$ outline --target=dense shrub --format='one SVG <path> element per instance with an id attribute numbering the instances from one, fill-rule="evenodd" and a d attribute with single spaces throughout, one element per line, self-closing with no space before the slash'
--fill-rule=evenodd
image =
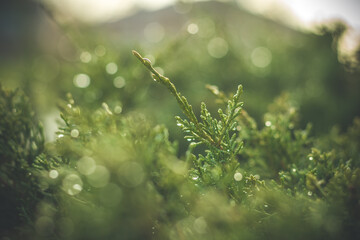
<path id="1" fill-rule="evenodd" d="M 35 239 L 306 239 L 355 239 L 360 236 L 360 183 L 359 154 L 360 119 L 355 119 L 353 124 L 345 134 L 335 129 L 328 134 L 316 138 L 311 136 L 311 125 L 303 129 L 299 126 L 298 110 L 284 93 L 270 107 L 260 128 L 256 122 L 243 108 L 241 100 L 242 86 L 238 87 L 235 94 L 229 97 L 214 86 L 207 86 L 221 106 L 216 114 L 210 113 L 205 104 L 201 104 L 201 113 L 197 115 L 185 97 L 178 92 L 173 83 L 154 68 L 149 60 L 134 52 L 135 56 L 151 71 L 153 79 L 167 88 L 174 97 L 184 115 L 177 118 L 177 125 L 182 129 L 189 144 L 186 154 L 179 154 L 177 143 L 169 140 L 169 133 L 165 126 L 155 124 L 138 111 L 122 113 L 104 103 L 90 110 L 77 104 L 71 96 L 60 104 L 62 122 L 55 141 L 44 146 L 41 127 L 33 116 L 26 100 L 15 92 L 1 91 L 1 176 L 2 206 L 6 214 L 1 217 L 2 234 L 9 237 Z M 7 222 L 8 216 L 17 218 Z"/>

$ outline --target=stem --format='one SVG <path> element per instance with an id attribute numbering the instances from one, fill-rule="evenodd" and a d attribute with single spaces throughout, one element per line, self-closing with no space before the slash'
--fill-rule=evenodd
<path id="1" fill-rule="evenodd" d="M 222 149 L 221 145 L 220 145 L 208 134 L 203 130 L 199 124 L 199 122 L 193 111 L 191 106 L 187 101 L 185 97 L 181 96 L 179 92 L 177 91 L 175 86 L 170 80 L 170 79 L 162 75 L 157 71 L 154 69 L 149 59 L 145 58 L 142 57 L 137 51 L 133 50 L 132 52 L 134 56 L 138 58 L 141 63 L 151 72 L 153 77 L 154 77 L 155 81 L 159 82 L 166 86 L 175 97 L 179 105 L 183 112 L 190 121 L 195 124 L 195 126 L 198 132 L 197 134 L 208 141 L 212 145 L 218 148 Z"/>

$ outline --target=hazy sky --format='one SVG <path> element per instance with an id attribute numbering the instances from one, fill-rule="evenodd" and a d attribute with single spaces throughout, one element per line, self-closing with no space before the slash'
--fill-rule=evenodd
<path id="1" fill-rule="evenodd" d="M 237 0 L 237 1 L 251 10 L 257 12 L 265 11 L 275 5 L 287 6 L 299 19 L 307 23 L 316 22 L 333 18 L 339 18 L 343 19 L 355 28 L 360 29 L 360 0 Z M 46 0 L 52 2 L 62 8 L 68 13 L 75 15 L 79 18 L 91 22 L 104 21 L 119 16 L 125 16 L 131 14 L 131 10 L 136 6 L 152 10 L 167 6 L 177 1 L 175 0 L 64 0 L 60 1 L 54 0 Z"/>
<path id="2" fill-rule="evenodd" d="M 308 22 L 326 19 L 333 18 L 339 18 L 344 19 L 351 25 L 355 28 L 360 29 L 360 0 L 277 0 L 282 2 L 286 5 L 290 7 L 293 12 L 302 20 Z"/>

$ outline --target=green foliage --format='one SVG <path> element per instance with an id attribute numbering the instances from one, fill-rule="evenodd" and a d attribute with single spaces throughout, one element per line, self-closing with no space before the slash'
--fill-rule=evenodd
<path id="1" fill-rule="evenodd" d="M 227 103 L 227 115 L 219 108 L 220 121 L 213 119 L 203 102 L 200 115 L 201 124 L 197 119 L 185 97 L 181 96 L 169 79 L 158 73 L 147 59 L 142 58 L 140 54 L 133 51 L 134 55 L 151 71 L 155 80 L 165 85 L 176 98 L 181 108 L 189 121 L 177 117 L 178 124 L 186 134 L 185 138 L 191 141 L 188 154 L 193 162 L 193 169 L 189 169 L 189 175 L 197 186 L 212 185 L 218 190 L 225 190 L 229 197 L 237 203 L 247 204 L 256 209 L 258 205 L 253 206 L 245 199 L 252 199 L 255 194 L 255 200 L 266 204 L 259 211 L 260 216 L 269 215 L 264 219 L 271 227 L 267 230 L 271 238 L 289 238 L 291 234 L 298 234 L 316 239 L 321 236 L 338 238 L 342 233 L 343 237 L 352 237 L 358 235 L 359 215 L 359 194 L 360 186 L 358 165 L 351 164 L 353 160 L 347 156 L 343 156 L 344 152 L 341 148 L 337 149 L 342 158 L 338 158 L 332 153 L 322 153 L 314 147 L 314 142 L 309 136 L 311 125 L 303 130 L 297 127 L 298 122 L 297 111 L 285 94 L 274 102 L 269 108 L 269 112 L 264 116 L 265 125 L 264 129 L 257 129 L 256 123 L 245 111 L 240 115 L 242 103 L 239 103 L 241 86 L 232 99 L 228 100 L 225 93 L 219 91 L 216 86 L 208 86 L 209 90 L 218 97 L 218 102 Z M 329 216 L 331 220 L 328 224 L 325 220 L 317 226 L 313 226 L 311 218 L 307 229 L 299 231 L 296 227 L 308 214 L 313 215 Z M 350 156 L 358 158 L 354 152 L 358 143 L 357 124 L 359 120 L 355 120 L 355 126 L 350 129 L 348 134 L 353 137 L 350 141 L 352 150 Z M 251 172 L 258 171 L 265 179 L 270 180 L 270 187 L 261 187 L 264 183 L 258 174 L 246 177 L 245 184 L 239 183 L 243 177 L 240 171 Z M 207 145 L 206 157 L 201 155 L 197 158 L 191 154 L 192 149 L 199 144 Z M 278 205 L 281 201 L 290 208 L 295 207 L 300 210 L 300 214 L 283 209 Z M 280 226 L 289 226 L 289 232 L 282 230 L 281 234 L 276 233 L 275 229 Z M 245 151 L 239 152 L 242 146 L 239 136 L 245 141 Z M 317 207 L 313 199 L 321 201 Z M 284 197 L 286 193 L 291 193 L 292 197 Z M 335 136 L 336 141 L 345 137 Z M 336 225 L 332 230 L 328 225 Z M 280 218 L 272 216 L 279 213 Z M 283 218 L 288 219 L 288 223 L 284 222 Z M 269 206 L 272 212 L 266 211 Z M 320 233 L 326 228 L 326 233 Z M 269 192 L 276 191 L 276 195 Z M 300 198 L 303 203 L 298 202 Z M 274 224 L 269 222 L 274 220 Z"/>
<path id="2" fill-rule="evenodd" d="M 34 207 L 40 197 L 39 191 L 35 177 L 31 174 L 31 167 L 36 157 L 44 150 L 44 139 L 42 125 L 38 122 L 26 96 L 18 90 L 12 91 L 4 90 L 0 85 L 0 181 L 0 193 L 1 197 L 0 204 L 0 210 L 1 214 L 0 221 L 0 235 L 12 230 L 25 222 L 30 223 Z"/>
<path id="3" fill-rule="evenodd" d="M 16 151 L 8 152 L 9 156 L 32 156 L 29 162 L 21 161 L 20 168 L 13 167 L 13 171 L 20 171 L 25 166 L 24 175 L 15 175 L 11 177 L 20 183 L 26 175 L 26 194 L 34 211 L 28 212 L 29 220 L 19 233 L 10 230 L 2 235 L 34 239 L 232 239 L 353 239 L 359 237 L 360 221 L 360 185 L 359 150 L 360 122 L 358 118 L 344 135 L 335 129 L 331 133 L 320 138 L 311 137 L 310 125 L 303 130 L 299 125 L 298 109 L 285 93 L 269 106 L 269 110 L 264 116 L 264 126 L 260 127 L 244 108 L 241 100 L 242 86 L 238 87 L 235 94 L 229 96 L 214 86 L 207 87 L 217 97 L 215 101 L 226 108 L 218 110 L 218 119 L 213 116 L 203 102 L 198 116 L 186 98 L 178 92 L 175 86 L 169 79 L 158 72 L 148 60 L 137 53 L 132 52 L 152 74 L 153 79 L 166 87 L 175 98 L 186 119 L 177 116 L 177 125 L 182 129 L 189 146 L 184 156 L 178 153 L 177 143 L 170 142 L 168 129 L 161 125 L 155 125 L 146 117 L 138 111 L 122 113 L 104 102 L 90 109 L 76 104 L 70 93 L 60 105 L 62 121 L 55 140 L 35 152 L 28 150 L 26 155 Z M 18 119 L 31 123 L 29 128 L 38 133 L 38 139 L 31 136 L 28 141 L 35 141 L 36 146 L 43 146 L 41 129 L 31 115 L 19 115 L 14 121 L 1 123 L 2 129 L 11 129 Z M 15 141 L 12 149 L 29 149 L 20 141 Z M 39 197 L 33 197 L 29 191 L 33 185 Z M 4 113 L 10 120 L 13 113 L 7 109 Z M 20 106 L 28 106 L 26 101 L 20 101 Z M 3 94 L 3 100 L 11 95 Z"/>
<path id="4" fill-rule="evenodd" d="M 19 60 L 18 50 L 0 66 L 0 79 L 6 86 L 22 86 L 30 99 L 18 91 L 0 91 L 0 238 L 23 239 L 197 239 L 360 239 L 360 119 L 351 120 L 359 113 L 359 64 L 355 62 L 339 63 L 337 45 L 346 29 L 343 23 L 323 28 L 320 35 L 295 31 L 284 25 L 244 12 L 233 5 L 213 1 L 194 3 L 189 12 L 180 15 L 170 8 L 159 11 L 162 17 L 154 18 L 164 31 L 165 38 L 155 43 L 142 38 L 152 16 L 142 13 L 124 20 L 126 27 L 122 23 L 104 24 L 98 27 L 88 27 L 61 21 L 62 33 L 51 35 L 52 41 L 47 41 L 47 34 L 54 24 L 47 24 L 39 17 L 39 31 L 46 45 L 40 49 L 34 43 Z M 56 101 L 67 94 L 67 99 L 58 104 L 61 112 L 56 137 L 44 145 L 42 128 L 30 106 L 30 102 L 44 120 L 52 117 Z M 164 86 L 171 94 L 146 79 L 148 75 L 129 53 L 135 47 L 146 53 L 145 58 L 136 52 L 132 52 L 152 74 L 152 79 Z M 55 132 L 45 123 L 46 137 Z M 190 26 L 197 26 L 197 33 L 187 31 Z M 213 96 L 202 87 L 206 84 L 217 84 L 207 86 Z M 103 39 L 92 32 L 100 30 Z M 28 43 L 40 42 L 26 39 Z"/>

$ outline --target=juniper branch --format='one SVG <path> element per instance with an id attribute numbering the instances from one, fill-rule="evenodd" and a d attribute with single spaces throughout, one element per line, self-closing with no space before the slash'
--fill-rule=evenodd
<path id="1" fill-rule="evenodd" d="M 141 63 L 152 73 L 152 76 L 156 82 L 162 83 L 165 87 L 169 89 L 176 99 L 181 109 L 186 116 L 195 126 L 197 131 L 196 134 L 198 135 L 212 145 L 218 148 L 222 149 L 221 145 L 219 145 L 219 140 L 215 139 L 208 134 L 201 126 L 193 110 L 192 106 L 188 103 L 187 99 L 178 92 L 174 84 L 170 80 L 170 79 L 164 76 L 154 69 L 149 59 L 142 57 L 137 51 L 133 50 L 132 52 L 134 56 L 138 58 Z"/>

